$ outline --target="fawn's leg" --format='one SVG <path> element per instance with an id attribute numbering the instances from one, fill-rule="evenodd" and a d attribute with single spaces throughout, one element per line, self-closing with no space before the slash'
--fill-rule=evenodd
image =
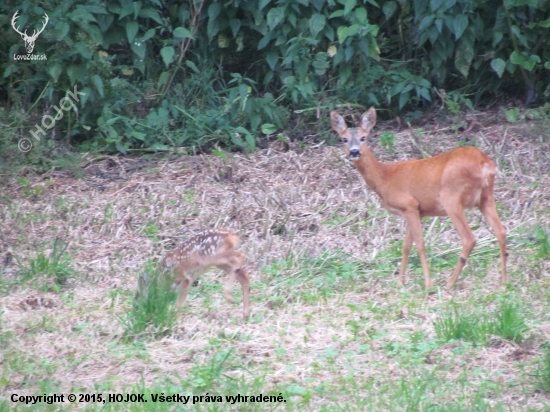
<path id="1" fill-rule="evenodd" d="M 176 303 L 176 308 L 178 309 L 182 307 L 185 303 L 189 293 L 190 287 L 194 280 L 187 277 L 185 277 L 183 281 L 180 284 L 178 289 L 178 295 Z"/>
<path id="2" fill-rule="evenodd" d="M 243 296 L 243 315 L 244 319 L 248 318 L 250 314 L 250 284 L 249 275 L 246 271 L 241 268 L 237 268 L 235 272 L 237 276 L 237 281 L 241 284 Z"/>

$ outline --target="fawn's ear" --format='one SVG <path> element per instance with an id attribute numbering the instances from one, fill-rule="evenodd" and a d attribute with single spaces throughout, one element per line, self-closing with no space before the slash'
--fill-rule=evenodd
<path id="1" fill-rule="evenodd" d="M 375 126 L 377 117 L 376 115 L 376 111 L 374 107 L 371 107 L 368 111 L 364 113 L 361 119 L 360 126 L 362 129 L 368 133 Z"/>
<path id="2" fill-rule="evenodd" d="M 332 111 L 330 115 L 331 125 L 334 131 L 335 131 L 339 134 L 341 134 L 347 130 L 347 126 L 345 121 L 342 116 L 339 115 L 336 111 Z"/>

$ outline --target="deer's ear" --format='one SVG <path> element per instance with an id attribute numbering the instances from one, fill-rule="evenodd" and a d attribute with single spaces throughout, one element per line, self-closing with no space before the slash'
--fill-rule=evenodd
<path id="1" fill-rule="evenodd" d="M 376 115 L 376 111 L 374 107 L 371 107 L 368 111 L 364 113 L 361 119 L 361 128 L 368 132 L 375 126 L 377 117 Z"/>
<path id="2" fill-rule="evenodd" d="M 334 131 L 335 131 L 339 134 L 341 134 L 347 130 L 347 126 L 345 121 L 336 111 L 332 111 L 330 115 L 331 125 Z"/>

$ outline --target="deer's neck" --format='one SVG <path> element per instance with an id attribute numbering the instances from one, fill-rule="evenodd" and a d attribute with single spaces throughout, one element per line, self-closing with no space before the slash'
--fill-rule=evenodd
<path id="1" fill-rule="evenodd" d="M 368 186 L 380 196 L 384 183 L 384 164 L 378 161 L 367 147 L 363 147 L 360 158 L 354 161 L 354 163 L 359 172 L 363 177 Z"/>

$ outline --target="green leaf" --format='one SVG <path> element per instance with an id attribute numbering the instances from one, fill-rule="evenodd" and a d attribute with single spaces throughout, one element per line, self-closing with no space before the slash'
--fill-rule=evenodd
<path id="1" fill-rule="evenodd" d="M 518 108 L 512 108 L 514 109 L 507 110 L 505 113 L 506 120 L 513 123 L 517 121 L 520 111 L 520 109 Z"/>
<path id="2" fill-rule="evenodd" d="M 312 35 L 315 36 L 323 29 L 326 23 L 326 19 L 324 15 L 318 13 L 314 13 L 309 20 L 309 27 Z"/>
<path id="3" fill-rule="evenodd" d="M 236 37 L 240 29 L 241 25 L 241 20 L 239 19 L 234 18 L 230 20 L 230 25 L 232 32 L 233 36 Z"/>
<path id="4" fill-rule="evenodd" d="M 3 76 L 4 78 L 9 76 L 12 74 L 17 72 L 18 71 L 18 67 L 14 64 L 10 64 L 9 66 L 8 64 L 3 73 Z"/>
<path id="5" fill-rule="evenodd" d="M 248 132 L 245 136 L 245 138 L 247 145 L 247 151 L 251 153 L 251 152 L 255 151 L 256 147 L 256 142 L 254 136 L 253 136 L 249 133 Z"/>
<path id="6" fill-rule="evenodd" d="M 210 40 L 216 36 L 220 30 L 220 26 L 217 17 L 221 10 L 221 6 L 219 2 L 214 2 L 208 7 L 208 12 L 207 35 Z"/>
<path id="7" fill-rule="evenodd" d="M 410 97 L 409 92 L 408 92 L 400 95 L 399 100 L 399 110 L 401 110 L 407 103 Z"/>
<path id="8" fill-rule="evenodd" d="M 284 19 L 285 12 L 286 8 L 284 7 L 277 7 L 269 10 L 267 14 L 267 21 L 269 29 L 272 30 Z"/>
<path id="9" fill-rule="evenodd" d="M 506 66 L 506 64 L 504 60 L 500 58 L 496 58 L 498 59 L 493 59 L 491 62 L 491 67 L 497 74 L 499 78 L 502 78 L 502 76 Z"/>
<path id="10" fill-rule="evenodd" d="M 156 34 L 156 29 L 154 28 L 149 30 L 143 35 L 143 36 L 141 39 L 142 42 L 146 41 L 155 36 Z"/>
<path id="11" fill-rule="evenodd" d="M 133 2 L 125 2 L 119 13 L 119 17 L 118 20 L 120 20 L 129 15 L 133 13 L 134 13 L 134 9 Z"/>
<path id="12" fill-rule="evenodd" d="M 368 43 L 369 57 L 375 60 L 376 61 L 380 61 L 380 51 L 375 38 L 371 38 L 369 42 Z"/>
<path id="13" fill-rule="evenodd" d="M 212 154 L 213 154 L 223 159 L 228 159 L 228 157 L 226 153 L 221 150 L 212 149 Z"/>
<path id="14" fill-rule="evenodd" d="M 260 11 L 268 4 L 269 4 L 271 0 L 260 0 L 259 3 L 258 7 Z"/>
<path id="15" fill-rule="evenodd" d="M 425 16 L 422 20 L 418 29 L 419 32 L 421 32 L 427 28 L 431 26 L 435 18 L 435 16 L 433 15 L 428 15 L 430 16 Z"/>
<path id="16" fill-rule="evenodd" d="M 171 63 L 175 54 L 175 50 L 174 47 L 169 46 L 167 47 L 163 47 L 160 52 L 166 67 L 168 67 Z"/>
<path id="17" fill-rule="evenodd" d="M 86 22 L 96 22 L 96 17 L 95 19 L 94 15 L 82 8 L 76 8 L 76 9 L 67 15 L 70 19 L 76 23 L 81 24 L 85 23 Z"/>
<path id="18" fill-rule="evenodd" d="M 156 142 L 149 146 L 150 151 L 151 150 L 156 151 L 167 151 L 171 150 L 170 146 Z"/>
<path id="19" fill-rule="evenodd" d="M 140 58 L 138 59 L 143 59 L 145 58 L 146 48 L 146 43 L 144 42 L 134 42 L 130 44 L 130 47 L 135 54 Z"/>
<path id="20" fill-rule="evenodd" d="M 344 16 L 345 16 L 352 10 L 356 7 L 357 1 L 355 0 L 346 0 L 345 3 L 344 12 Z"/>
<path id="21" fill-rule="evenodd" d="M 359 25 L 355 24 L 348 27 L 346 26 L 340 26 L 337 31 L 338 39 L 339 43 L 343 43 L 347 37 L 353 36 L 357 34 L 359 30 Z"/>
<path id="22" fill-rule="evenodd" d="M 86 106 L 85 105 L 92 93 L 91 89 L 89 87 L 85 87 L 81 92 L 85 94 L 80 99 L 82 107 Z"/>
<path id="23" fill-rule="evenodd" d="M 406 82 L 401 82 L 396 84 L 392 87 L 392 88 L 390 92 L 390 96 L 394 96 L 401 93 L 406 84 Z"/>
<path id="24" fill-rule="evenodd" d="M 364 24 L 364 25 L 368 24 L 367 13 L 367 12 L 365 8 L 356 8 L 354 14 L 355 14 L 355 18 L 354 22 L 360 24 Z"/>
<path id="25" fill-rule="evenodd" d="M 383 11 L 385 15 L 386 19 L 390 19 L 393 15 L 397 9 L 397 3 L 394 1 L 390 1 L 383 4 Z"/>
<path id="26" fill-rule="evenodd" d="M 525 52 L 519 53 L 513 51 L 510 57 L 510 61 L 515 64 L 520 65 L 529 71 L 533 70 L 534 66 L 542 61 L 538 55 L 533 55 L 527 56 Z"/>
<path id="27" fill-rule="evenodd" d="M 278 129 L 274 124 L 266 123 L 261 126 L 261 131 L 263 134 L 270 135 L 275 133 Z"/>
<path id="28" fill-rule="evenodd" d="M 185 64 L 192 70 L 196 73 L 199 74 L 200 72 L 199 70 L 193 61 L 189 60 L 186 60 Z"/>
<path id="29" fill-rule="evenodd" d="M 311 63 L 314 68 L 317 75 L 323 75 L 329 67 L 329 63 L 327 60 L 327 53 L 325 52 L 317 52 L 315 60 Z"/>
<path id="30" fill-rule="evenodd" d="M 327 0 L 310 0 L 309 3 L 313 5 L 316 9 L 320 13 Z"/>
<path id="31" fill-rule="evenodd" d="M 443 3 L 444 0 L 431 0 L 430 3 L 430 7 L 432 12 L 434 12 L 440 8 Z"/>
<path id="32" fill-rule="evenodd" d="M 104 97 L 104 88 L 103 81 L 99 75 L 93 75 L 92 78 L 91 77 L 93 83 L 101 97 Z"/>
<path id="33" fill-rule="evenodd" d="M 429 93 L 429 89 L 425 88 L 416 87 L 415 89 L 418 95 L 431 102 L 432 101 L 431 97 Z"/>
<path id="34" fill-rule="evenodd" d="M 159 77 L 157 88 L 158 86 L 159 88 L 168 80 L 169 76 L 169 72 L 162 72 L 160 76 Z"/>
<path id="35" fill-rule="evenodd" d="M 270 31 L 266 33 L 266 34 L 258 43 L 257 49 L 260 50 L 264 48 L 268 45 L 272 38 L 272 33 L 274 33 Z"/>
<path id="36" fill-rule="evenodd" d="M 219 14 L 221 10 L 221 6 L 219 2 L 215 2 L 211 3 L 208 9 L 208 15 L 209 19 L 216 19 Z"/>
<path id="37" fill-rule="evenodd" d="M 74 65 L 70 65 L 66 70 L 67 74 L 69 77 L 70 83 L 71 85 L 75 84 L 76 81 L 82 79 L 83 77 L 84 79 L 87 74 L 86 69 L 79 65 L 78 66 Z"/>
<path id="38" fill-rule="evenodd" d="M 337 17 L 342 17 L 344 15 L 344 11 L 341 9 L 340 9 L 333 12 L 329 15 L 329 19 L 331 19 Z"/>
<path id="39" fill-rule="evenodd" d="M 139 16 L 145 18 L 149 18 L 160 24 L 164 23 L 163 22 L 157 10 L 150 8 L 146 8 L 148 9 L 141 9 L 139 13 Z"/>
<path id="40" fill-rule="evenodd" d="M 266 56 L 266 59 L 271 70 L 274 70 L 278 61 L 279 57 L 277 53 L 275 52 L 268 52 Z"/>
<path id="41" fill-rule="evenodd" d="M 443 0 L 443 2 L 440 7 L 439 10 L 440 14 L 444 12 L 455 5 L 457 1 L 458 0 Z"/>
<path id="42" fill-rule="evenodd" d="M 550 61 L 546 61 L 548 62 L 545 62 L 544 67 L 548 69 L 550 69 Z"/>
<path id="43" fill-rule="evenodd" d="M 136 131 L 132 131 L 131 134 L 131 136 L 143 142 L 145 141 L 146 134 L 144 133 L 138 132 Z"/>
<path id="44" fill-rule="evenodd" d="M 545 20 L 538 23 L 538 26 L 541 27 L 546 28 L 550 28 L 550 17 Z"/>
<path id="45" fill-rule="evenodd" d="M 467 77 L 469 72 L 474 55 L 474 50 L 471 40 L 465 41 L 465 37 L 460 43 L 456 50 L 455 55 L 455 67 L 462 73 L 464 77 Z"/>
<path id="46" fill-rule="evenodd" d="M 104 7 L 95 5 L 77 5 L 76 8 L 84 9 L 85 10 L 91 13 L 98 14 L 108 14 L 108 12 Z"/>
<path id="47" fill-rule="evenodd" d="M 54 83 L 56 83 L 62 71 L 62 64 L 58 62 L 57 62 L 48 68 L 48 72 L 54 81 Z"/>
<path id="48" fill-rule="evenodd" d="M 187 38 L 194 39 L 193 35 L 187 29 L 183 27 L 177 27 L 173 32 L 174 37 L 183 38 Z"/>
<path id="49" fill-rule="evenodd" d="M 466 15 L 460 14 L 456 16 L 455 16 L 453 20 L 453 25 L 455 37 L 456 41 L 457 40 L 461 37 L 468 25 L 468 19 Z"/>
<path id="50" fill-rule="evenodd" d="M 140 1 L 135 1 L 133 2 L 134 14 L 134 19 L 137 19 L 138 16 L 140 11 L 141 11 L 142 6 L 142 2 Z"/>
<path id="51" fill-rule="evenodd" d="M 523 56 L 515 51 L 511 53 L 510 60 L 510 61 L 515 64 L 522 64 L 525 60 L 524 56 Z"/>
<path id="52" fill-rule="evenodd" d="M 492 47 L 495 47 L 502 41 L 503 37 L 503 33 L 498 31 L 494 31 L 496 32 L 493 32 L 493 36 Z"/>
<path id="53" fill-rule="evenodd" d="M 128 154 L 127 153 L 127 148 L 126 144 L 122 144 L 120 141 L 116 141 L 115 143 L 115 147 L 124 155 Z"/>
<path id="54" fill-rule="evenodd" d="M 296 28 L 297 20 L 296 14 L 291 12 L 289 13 L 288 13 L 286 17 L 286 21 L 294 28 Z M 283 33 L 287 33 L 288 31 L 288 25 L 286 24 L 282 26 Z"/>
<path id="55" fill-rule="evenodd" d="M 138 33 L 139 27 L 138 23 L 135 21 L 130 21 L 126 23 L 126 32 L 128 41 L 130 44 L 134 42 L 133 41 L 137 33 Z"/>
<path id="56" fill-rule="evenodd" d="M 442 34 L 443 20 L 441 19 L 435 19 L 434 23 L 436 27 L 440 34 L 441 32 Z"/>
<path id="57" fill-rule="evenodd" d="M 57 32 L 57 41 L 64 39 L 68 34 L 70 29 L 70 26 L 68 22 L 59 22 L 55 27 L 55 28 Z M 106 16 L 98 16 L 101 18 L 106 19 Z M 113 19 L 111 15 L 111 17 L 111 22 Z M 99 25 L 99 21 L 98 19 L 98 23 Z M 104 31 L 106 30 L 101 30 Z"/>
<path id="58" fill-rule="evenodd" d="M 240 147 L 243 147 L 244 145 L 244 143 L 241 137 L 235 133 L 236 134 L 232 134 L 231 139 L 232 142 L 236 145 Z"/>

